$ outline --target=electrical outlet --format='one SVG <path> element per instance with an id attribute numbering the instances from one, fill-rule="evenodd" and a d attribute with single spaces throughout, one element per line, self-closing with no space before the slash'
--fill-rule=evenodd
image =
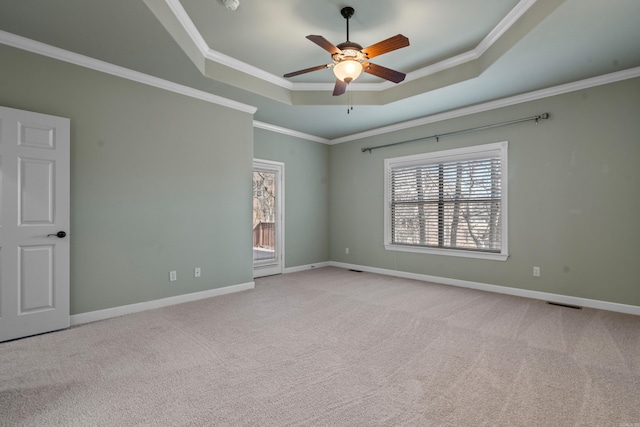
<path id="1" fill-rule="evenodd" d="M 533 276 L 536 277 L 540 277 L 541 271 L 540 272 L 540 267 L 536 266 L 534 266 L 533 269 Z"/>
<path id="2" fill-rule="evenodd" d="M 199 267 L 195 267 L 194 272 L 194 277 L 196 278 L 200 278 L 201 276 L 201 268 Z"/>
<path id="3" fill-rule="evenodd" d="M 169 281 L 172 282 L 177 280 L 177 272 L 174 270 L 169 272 Z"/>
<path id="4" fill-rule="evenodd" d="M 345 254 L 347 254 L 348 256 L 349 252 L 349 248 L 347 248 L 349 247 L 345 248 Z"/>

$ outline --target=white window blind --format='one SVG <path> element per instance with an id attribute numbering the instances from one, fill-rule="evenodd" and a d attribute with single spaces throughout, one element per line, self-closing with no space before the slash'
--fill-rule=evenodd
<path id="1" fill-rule="evenodd" d="M 420 251 L 424 249 L 440 250 L 506 255 L 506 142 L 386 160 L 386 220 L 385 243 L 388 249 Z"/>

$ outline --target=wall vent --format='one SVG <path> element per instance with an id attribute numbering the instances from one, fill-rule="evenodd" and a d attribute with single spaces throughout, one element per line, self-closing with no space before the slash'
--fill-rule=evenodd
<path id="1" fill-rule="evenodd" d="M 572 305 L 559 303 L 553 302 L 547 302 L 547 304 L 564 307 L 580 310 L 583 307 Z"/>

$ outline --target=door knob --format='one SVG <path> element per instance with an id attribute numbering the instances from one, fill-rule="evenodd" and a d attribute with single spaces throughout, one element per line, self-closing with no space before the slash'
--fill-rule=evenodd
<path id="1" fill-rule="evenodd" d="M 55 236 L 59 238 L 63 238 L 66 237 L 66 232 L 62 231 L 60 231 L 54 234 L 50 234 L 46 236 L 48 237 Z"/>

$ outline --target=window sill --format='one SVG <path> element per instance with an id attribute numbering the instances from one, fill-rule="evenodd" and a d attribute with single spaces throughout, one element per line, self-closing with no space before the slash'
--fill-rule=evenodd
<path id="1" fill-rule="evenodd" d="M 397 245 L 385 244 L 385 250 L 429 254 L 447 256 L 451 256 L 469 258 L 484 259 L 498 261 L 506 261 L 509 255 L 505 253 L 494 253 L 446 249 L 442 249 L 421 247 Z"/>

